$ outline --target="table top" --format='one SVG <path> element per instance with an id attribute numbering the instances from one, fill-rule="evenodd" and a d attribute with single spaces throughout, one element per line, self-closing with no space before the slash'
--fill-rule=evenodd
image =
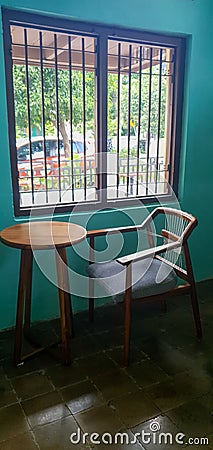
<path id="1" fill-rule="evenodd" d="M 0 240 L 5 244 L 11 247 L 23 249 L 51 249 L 56 247 L 63 248 L 79 243 L 86 237 L 86 229 L 82 226 L 67 222 L 51 221 L 34 221 L 32 222 L 22 223 L 3 229 L 0 233 Z"/>

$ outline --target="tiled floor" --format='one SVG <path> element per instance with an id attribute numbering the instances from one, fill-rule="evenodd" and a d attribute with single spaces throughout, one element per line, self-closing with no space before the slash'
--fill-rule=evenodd
<path id="1" fill-rule="evenodd" d="M 209 437 L 209 445 L 189 445 L 193 449 L 213 450 L 213 281 L 198 284 L 204 336 L 202 343 L 196 340 L 189 299 L 185 297 L 169 301 L 167 314 L 161 313 L 159 306 L 153 305 L 145 306 L 137 304 L 133 305 L 131 362 L 129 368 L 123 368 L 121 363 L 122 353 L 122 310 L 117 306 L 107 306 L 96 309 L 94 329 L 89 326 L 86 313 L 75 314 L 75 337 L 72 341 L 73 363 L 68 367 L 63 367 L 52 352 L 40 355 L 18 368 L 13 368 L 11 359 L 13 343 L 13 333 L 9 331 L 0 333 L 0 450 L 59 450 L 110 447 L 101 440 L 109 442 L 110 436 L 103 433 L 111 433 L 113 441 L 111 449 L 179 449 L 184 447 L 189 438 Z M 57 320 L 35 326 L 35 332 L 43 339 L 47 339 L 59 333 L 59 324 Z M 163 433 L 172 433 L 166 437 L 173 440 L 173 444 L 159 443 L 159 431 L 149 434 L 155 425 Z M 90 434 L 75 444 L 70 442 L 70 435 L 78 430 Z M 115 436 L 118 431 L 124 433 L 124 444 L 115 443 Z M 184 433 L 184 446 L 177 443 L 175 439 L 177 433 Z M 93 436 L 93 440 L 101 439 L 99 445 L 91 443 L 91 434 L 96 432 L 101 436 Z M 73 435 L 73 439 L 78 440 L 78 435 Z M 129 443 L 125 444 L 128 437 Z"/>

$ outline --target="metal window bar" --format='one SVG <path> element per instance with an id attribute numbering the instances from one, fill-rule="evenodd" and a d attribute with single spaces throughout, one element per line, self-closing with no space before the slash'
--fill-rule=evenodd
<path id="1" fill-rule="evenodd" d="M 97 135 L 97 141 L 99 146 L 100 152 L 97 156 L 98 168 L 98 172 L 97 176 L 98 180 L 98 199 L 104 204 L 106 204 L 107 198 L 107 156 L 106 152 L 107 146 L 107 35 L 100 35 L 97 41 L 97 79 L 96 83 L 97 89 L 97 107 L 96 111 L 97 117 L 97 127 L 96 131 Z"/>
<path id="2" fill-rule="evenodd" d="M 99 163 L 100 157 L 98 153 L 97 153 L 98 131 L 98 118 L 97 120 L 98 114 L 98 103 L 100 103 L 96 100 L 99 98 L 98 94 L 99 90 L 98 85 L 98 72 L 97 68 L 98 62 L 98 46 L 97 37 L 94 42 L 95 61 L 94 68 L 94 97 L 95 101 L 94 108 L 94 167 L 95 165 L 93 179 L 95 190 L 95 199 L 99 201 L 100 185 L 100 175 L 99 170 L 96 169 L 100 167 L 100 161 Z"/>
<path id="3" fill-rule="evenodd" d="M 44 142 L 43 140 L 44 152 L 44 162 L 45 168 L 44 166 L 45 174 L 45 189 L 46 203 L 48 203 L 48 189 L 47 170 L 47 159 L 46 144 L 46 140 L 45 121 L 45 116 L 44 97 L 44 83 L 43 64 L 43 47 L 42 36 L 42 32 L 39 32 L 40 52 L 40 62 L 41 82 L 41 87 L 42 107 L 42 124 L 43 134 Z"/>
<path id="4" fill-rule="evenodd" d="M 148 113 L 148 117 L 147 136 L 147 157 L 146 178 L 146 195 L 148 195 L 149 191 L 148 181 L 149 169 L 149 163 L 150 145 L 150 135 L 151 117 L 151 107 L 152 89 L 152 48 L 150 48 L 150 63 L 149 68 L 150 66 L 149 83 L 149 94 L 148 109 L 149 107 Z"/>
<path id="5" fill-rule="evenodd" d="M 171 143 L 174 138 L 174 120 L 175 116 L 174 109 L 174 101 L 173 103 L 175 89 L 176 79 L 175 75 L 176 71 L 176 66 L 177 62 L 176 57 L 176 49 L 174 49 L 174 52 L 171 60 L 171 53 L 170 56 L 170 62 L 169 60 L 170 70 L 173 66 L 173 69 L 168 76 L 171 80 L 172 87 L 171 96 L 171 110 L 170 125 L 169 134 L 171 139 Z M 172 155 L 172 146 L 170 146 L 169 159 L 170 160 L 166 163 L 169 164 L 168 178 L 171 186 L 173 182 L 172 177 L 173 177 L 172 168 L 174 164 L 174 155 Z"/>
<path id="6" fill-rule="evenodd" d="M 160 58 L 159 77 L 159 89 L 158 108 L 158 120 L 157 139 L 157 149 L 155 175 L 155 191 L 157 194 L 157 186 L 159 175 L 159 150 L 160 142 L 161 122 L 161 101 L 162 81 L 162 49 L 160 49 Z"/>
<path id="7" fill-rule="evenodd" d="M 83 161 L 84 165 L 83 169 L 84 175 L 84 200 L 86 200 L 87 192 L 87 175 L 86 170 L 87 172 L 86 149 L 86 101 L 85 82 L 85 45 L 84 38 L 82 38 L 82 85 L 83 109 L 83 136 L 84 154 Z"/>
<path id="8" fill-rule="evenodd" d="M 31 182 L 32 196 L 32 202 L 34 205 L 34 187 L 33 172 L 32 153 L 32 144 L 31 127 L 31 123 L 30 104 L 29 83 L 29 79 L 28 60 L 28 49 L 27 34 L 27 30 L 25 27 L 24 32 L 24 42 L 25 62 L 26 79 L 27 99 L 27 106 L 28 126 L 29 145 L 29 149 L 30 155 L 29 153 L 30 159 Z"/>
<path id="9" fill-rule="evenodd" d="M 56 121 L 57 135 L 58 155 L 58 180 L 59 198 L 59 202 L 61 202 L 61 168 L 60 149 L 60 139 L 59 120 L 60 122 L 59 115 L 59 102 L 58 83 L 58 57 L 57 40 L 57 36 L 58 35 L 54 34 L 54 43 L 55 63 L 55 83 L 56 103 Z"/>
<path id="10" fill-rule="evenodd" d="M 139 181 L 139 159 L 140 145 L 140 141 L 141 121 L 141 108 L 142 94 L 141 89 L 142 91 L 142 46 L 140 46 L 139 61 L 139 94 L 138 105 L 139 103 L 138 110 L 138 131 L 137 140 L 138 138 L 137 147 L 137 176 L 136 191 L 136 195 L 138 195 Z"/>
<path id="11" fill-rule="evenodd" d="M 119 152 L 120 154 L 120 94 L 121 88 L 120 90 L 121 80 L 121 73 L 120 75 L 121 67 L 121 45 L 122 44 L 118 43 L 118 78 L 117 97 L 117 150 L 116 148 L 117 152 L 117 198 L 119 194 L 120 173 Z"/>
<path id="12" fill-rule="evenodd" d="M 130 150 L 130 128 L 131 110 L 131 66 L 132 60 L 131 62 L 132 54 L 132 46 L 130 43 L 129 48 L 129 58 L 128 77 L 128 82 L 129 86 L 128 95 L 128 132 L 127 130 L 128 135 L 127 154 L 127 198 L 129 194 L 129 185 L 130 179 L 129 181 L 129 176 Z"/>
<path id="13" fill-rule="evenodd" d="M 73 203 L 75 199 L 74 192 L 75 187 L 74 182 L 74 171 L 73 152 L 73 126 L 72 128 L 73 120 L 73 109 L 72 90 L 72 53 L 71 38 L 72 37 L 68 36 L 68 43 L 69 63 L 69 91 L 70 111 L 70 142 L 71 140 L 70 147 L 70 151 L 71 159 L 70 157 L 71 171 L 71 182 L 72 198 Z"/>

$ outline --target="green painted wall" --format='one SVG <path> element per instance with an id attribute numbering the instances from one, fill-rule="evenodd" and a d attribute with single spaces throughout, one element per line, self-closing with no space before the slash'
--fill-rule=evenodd
<path id="1" fill-rule="evenodd" d="M 130 2 L 126 0 L 109 0 L 105 2 L 98 0 L 83 1 L 78 2 L 63 0 L 59 1 L 5 0 L 2 4 L 0 0 L 2 6 L 49 14 L 83 20 L 112 24 L 116 24 L 127 27 L 187 35 L 188 39 L 184 108 L 180 182 L 179 189 L 179 198 L 182 208 L 191 212 L 199 219 L 199 226 L 191 240 L 192 256 L 197 280 L 213 277 L 213 270 L 211 246 L 211 235 L 213 219 L 212 207 L 213 179 L 212 175 L 213 165 L 213 116 L 212 112 L 213 98 L 213 57 L 212 52 L 213 30 L 212 24 L 213 18 L 213 0 L 134 0 Z M 8 142 L 7 115 L 2 34 L 1 31 L 0 44 L 0 80 L 1 92 L 0 115 L 1 142 L 0 213 L 0 229 L 15 223 L 13 211 Z M 0 245 L 0 330 L 14 325 L 19 261 L 19 251 Z M 37 267 L 35 267 L 34 274 L 33 303 L 33 319 L 38 320 L 57 315 L 58 311 L 56 288 L 46 280 Z M 93 222 L 94 227 L 123 225 L 127 219 L 119 211 L 108 214 L 104 213 L 97 215 Z M 84 224 L 87 219 L 87 215 L 77 215 L 71 219 L 77 223 Z M 76 309 L 85 307 L 85 301 L 75 301 Z M 139 222 L 141 218 L 141 211 L 137 210 L 134 213 Z M 74 266 L 79 264 L 78 258 L 71 258 Z M 81 263 L 80 270 L 85 269 Z"/>

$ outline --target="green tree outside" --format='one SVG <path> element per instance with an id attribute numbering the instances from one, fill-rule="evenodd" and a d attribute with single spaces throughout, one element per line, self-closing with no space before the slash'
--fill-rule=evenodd
<path id="1" fill-rule="evenodd" d="M 70 79 L 68 70 L 58 69 L 58 112 L 57 109 L 55 79 L 55 68 L 43 68 L 43 80 L 44 120 L 45 126 L 42 122 L 42 92 L 41 69 L 36 66 L 29 66 L 28 70 L 29 78 L 30 117 L 31 131 L 35 130 L 36 134 L 42 135 L 45 131 L 45 135 L 54 135 L 57 122 L 57 113 L 59 118 L 59 129 L 63 140 L 66 157 L 70 156 L 69 138 L 66 125 L 70 122 Z M 90 131 L 94 136 L 95 130 L 95 72 L 85 72 L 85 126 L 83 122 L 83 76 L 81 71 L 72 70 L 72 131 L 81 133 Z M 151 89 L 151 104 L 149 105 L 149 94 L 150 84 L 149 69 L 144 70 L 142 75 L 141 103 L 140 108 L 141 114 L 140 133 L 142 137 L 146 135 L 148 129 L 149 109 L 150 105 L 150 135 L 154 137 L 157 135 L 159 99 L 159 66 L 153 66 Z M 28 136 L 27 90 L 26 83 L 26 69 L 24 65 L 13 65 L 14 98 L 15 104 L 16 134 L 17 138 Z M 111 138 L 117 135 L 118 127 L 118 74 L 108 73 L 108 137 Z M 120 122 L 119 133 L 127 136 L 129 115 L 128 106 L 129 84 L 128 75 L 120 75 Z M 137 135 L 138 125 L 139 99 L 139 74 L 132 74 L 131 85 L 130 134 Z M 165 129 L 166 103 L 166 89 L 167 83 L 166 76 L 161 76 L 161 108 L 160 137 L 164 137 Z"/>

